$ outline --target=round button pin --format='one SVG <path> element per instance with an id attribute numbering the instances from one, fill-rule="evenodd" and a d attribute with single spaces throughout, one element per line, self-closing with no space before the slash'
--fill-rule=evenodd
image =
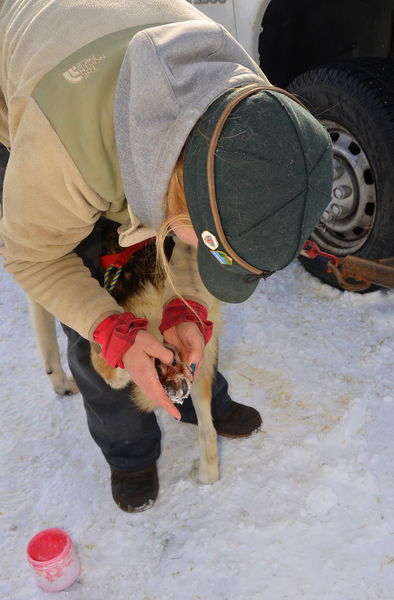
<path id="1" fill-rule="evenodd" d="M 204 243 L 208 248 L 212 250 L 216 250 L 218 248 L 219 244 L 219 243 L 214 235 L 210 232 L 206 230 L 201 233 L 201 236 Z"/>

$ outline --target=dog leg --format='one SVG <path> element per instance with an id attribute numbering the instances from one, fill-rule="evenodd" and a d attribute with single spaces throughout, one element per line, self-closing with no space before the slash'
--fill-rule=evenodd
<path id="1" fill-rule="evenodd" d="M 192 386 L 192 398 L 198 421 L 198 433 L 200 453 L 200 459 L 195 461 L 192 472 L 192 476 L 198 483 L 207 484 L 213 483 L 219 479 L 217 442 L 217 434 L 212 422 L 211 409 L 212 383 L 212 375 L 207 373 L 202 372 Z"/>
<path id="2" fill-rule="evenodd" d="M 55 322 L 55 318 L 41 306 L 29 298 L 29 307 L 38 347 L 40 352 L 45 370 L 56 393 L 60 395 L 67 395 L 79 393 L 79 391 L 73 379 L 67 376 L 61 365 L 60 355 L 56 333 Z"/>

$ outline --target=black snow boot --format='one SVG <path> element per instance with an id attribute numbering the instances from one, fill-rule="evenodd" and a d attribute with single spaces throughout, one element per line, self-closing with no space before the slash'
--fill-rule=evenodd
<path id="1" fill-rule="evenodd" d="M 124 471 L 111 468 L 111 483 L 112 493 L 115 503 L 123 510 L 127 512 L 139 512 L 144 511 L 152 507 L 158 495 L 159 485 L 157 467 L 155 463 L 147 467 L 136 471 Z"/>
<path id="2" fill-rule="evenodd" d="M 259 412 L 254 408 L 232 401 L 231 400 L 230 406 L 218 415 L 213 417 L 213 424 L 218 434 L 225 437 L 237 438 L 248 437 L 258 430 L 262 424 L 262 419 Z"/>

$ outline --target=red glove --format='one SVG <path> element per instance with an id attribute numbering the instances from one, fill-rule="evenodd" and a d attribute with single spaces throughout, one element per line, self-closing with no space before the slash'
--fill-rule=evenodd
<path id="1" fill-rule="evenodd" d="M 96 328 L 93 335 L 94 340 L 102 346 L 101 354 L 112 367 L 117 367 L 124 368 L 122 358 L 127 350 L 133 344 L 138 331 L 147 329 L 148 325 L 148 320 L 137 317 L 131 313 L 126 313 L 112 315 L 104 319 Z"/>
<path id="2" fill-rule="evenodd" d="M 187 321 L 196 323 L 200 330 L 204 338 L 206 345 L 211 338 L 213 327 L 212 321 L 207 320 L 208 314 L 206 308 L 197 302 L 188 299 L 188 303 L 193 309 L 197 315 L 193 313 L 191 309 L 179 298 L 175 298 L 166 305 L 163 310 L 162 319 L 159 328 L 160 331 L 163 335 L 163 332 L 171 327 Z"/>

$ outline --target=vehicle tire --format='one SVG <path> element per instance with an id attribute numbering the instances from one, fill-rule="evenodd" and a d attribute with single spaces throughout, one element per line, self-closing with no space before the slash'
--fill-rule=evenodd
<path id="1" fill-rule="evenodd" d="M 333 143 L 334 161 L 334 177 L 332 200 L 311 236 L 321 249 L 340 257 L 350 254 L 370 259 L 383 258 L 394 255 L 394 169 L 392 164 L 394 153 L 394 63 L 388 59 L 374 58 L 356 58 L 336 62 L 301 74 L 288 86 L 288 90 L 297 96 L 325 126 L 329 132 Z M 340 288 L 333 273 L 327 273 L 325 260 L 299 257 L 304 267 L 314 275 L 336 287 Z M 376 286 L 367 289 L 372 291 Z"/>

